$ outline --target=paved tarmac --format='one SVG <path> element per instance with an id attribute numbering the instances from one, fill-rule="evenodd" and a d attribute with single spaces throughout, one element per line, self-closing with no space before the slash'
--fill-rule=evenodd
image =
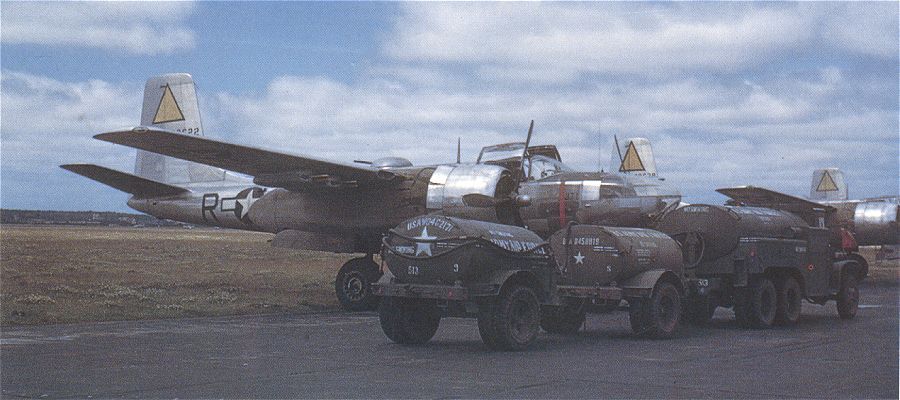
<path id="1" fill-rule="evenodd" d="M 405 347 L 387 341 L 373 313 L 289 314 L 173 320 L 116 322 L 4 329 L 0 338 L 0 383 L 3 398 L 224 398 L 631 398 L 898 398 L 898 287 L 861 287 L 863 305 L 854 321 L 839 320 L 833 303 L 824 307 L 804 304 L 804 313 L 798 327 L 756 331 L 737 328 L 730 310 L 720 308 L 711 327 L 685 327 L 674 340 L 646 340 L 631 337 L 625 312 L 589 316 L 586 330 L 574 336 L 541 335 L 531 350 L 514 353 L 490 352 L 481 344 L 474 319 L 444 319 L 436 337 L 426 346 Z"/>

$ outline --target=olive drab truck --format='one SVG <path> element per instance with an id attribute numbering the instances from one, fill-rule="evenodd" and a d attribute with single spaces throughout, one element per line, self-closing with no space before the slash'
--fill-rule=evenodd
<path id="1" fill-rule="evenodd" d="M 855 315 L 859 298 L 857 283 L 862 268 L 853 258 L 843 258 L 840 246 L 840 237 L 830 225 L 834 211 L 831 207 L 760 188 L 742 187 L 717 190 L 732 199 L 727 206 L 694 204 L 682 207 L 668 214 L 655 227 L 677 240 L 682 247 L 686 275 L 701 282 L 706 288 L 706 294 L 689 296 L 686 300 L 685 320 L 702 324 L 711 318 L 716 307 L 733 307 L 736 319 L 743 326 L 761 328 L 777 325 L 790 325 L 798 322 L 803 298 L 818 305 L 835 299 L 840 317 L 846 319 Z"/>
<path id="2" fill-rule="evenodd" d="M 681 256 L 676 242 L 663 234 L 647 229 L 613 228 L 585 225 L 570 225 L 550 237 L 549 244 L 532 232 L 520 227 L 441 216 L 427 216 L 412 219 L 391 230 L 384 240 L 382 257 L 387 268 L 384 275 L 371 289 L 381 298 L 379 316 L 382 328 L 388 339 L 403 344 L 420 344 L 429 341 L 436 332 L 441 318 L 445 316 L 477 317 L 481 339 L 490 349 L 507 350 L 525 349 L 535 338 L 541 326 L 549 332 L 566 333 L 577 331 L 584 322 L 584 313 L 592 311 L 592 306 L 628 299 L 632 329 L 638 334 L 661 337 L 671 336 L 677 327 L 680 315 L 680 298 L 685 291 L 682 283 Z"/>

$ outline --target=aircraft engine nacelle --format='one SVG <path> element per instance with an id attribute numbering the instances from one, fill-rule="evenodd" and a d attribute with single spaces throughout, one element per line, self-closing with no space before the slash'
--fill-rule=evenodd
<path id="1" fill-rule="evenodd" d="M 900 226 L 898 226 L 898 214 L 900 214 L 900 205 L 894 202 L 888 201 L 865 201 L 857 204 L 854 211 L 853 218 L 855 237 L 859 245 L 872 245 L 895 244 L 900 243 Z"/>
<path id="2" fill-rule="evenodd" d="M 427 191 L 426 206 L 429 211 L 445 215 L 490 222 L 513 224 L 518 221 L 516 208 L 508 201 L 517 184 L 510 171 L 499 166 L 483 164 L 473 165 L 439 165 L 431 176 Z M 475 207 L 465 204 L 462 197 L 466 195 L 480 195 L 493 198 L 498 205 L 494 207 Z"/>

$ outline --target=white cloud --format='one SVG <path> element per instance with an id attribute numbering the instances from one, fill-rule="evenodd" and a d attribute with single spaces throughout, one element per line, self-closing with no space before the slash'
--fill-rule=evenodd
<path id="1" fill-rule="evenodd" d="M 576 72 L 658 74 L 695 68 L 719 71 L 729 71 L 764 62 L 767 56 L 808 39 L 813 26 L 809 18 L 792 8 L 731 7 L 719 13 L 708 12 L 709 8 L 691 4 L 651 6 L 644 4 L 502 4 L 426 4 L 405 4 L 403 16 L 397 21 L 395 35 L 384 47 L 388 55 L 404 61 L 487 65 L 483 71 L 486 77 L 544 81 L 571 78 Z"/>
<path id="2" fill-rule="evenodd" d="M 20 72 L 3 70 L 2 75 L 2 164 L 4 168 L 43 174 L 56 168 L 59 164 L 71 162 L 93 162 L 115 167 L 128 171 L 133 167 L 133 152 L 92 139 L 92 135 L 113 129 L 135 124 L 140 112 L 140 86 L 127 84 L 115 84 L 97 80 L 73 83 L 59 81 L 45 77 Z"/>
<path id="3" fill-rule="evenodd" d="M 871 4 L 784 4 L 752 5 L 693 3 L 663 4 L 633 3 L 528 3 L 404 3 L 392 36 L 383 46 L 385 55 L 401 62 L 469 66 L 484 80 L 554 84 L 571 82 L 586 74 L 616 75 L 627 74 L 662 77 L 700 72 L 733 73 L 763 66 L 775 57 L 811 49 L 826 51 L 836 48 L 858 54 L 897 58 L 897 7 L 895 3 Z"/>
<path id="4" fill-rule="evenodd" d="M 33 44 L 57 46 L 73 46 L 104 49 L 144 55 L 165 54 L 193 48 L 195 44 L 195 36 L 192 30 L 185 26 L 185 19 L 191 14 L 193 7 L 192 3 L 177 2 L 3 2 L 2 7 L 2 42 L 12 44 Z"/>

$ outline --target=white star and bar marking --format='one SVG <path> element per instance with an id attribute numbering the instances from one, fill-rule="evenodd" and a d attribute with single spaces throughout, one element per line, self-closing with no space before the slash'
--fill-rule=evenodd
<path id="1" fill-rule="evenodd" d="M 249 211 L 251 206 L 258 199 L 253 197 L 254 190 L 249 190 L 245 198 L 236 200 L 237 203 L 241 205 L 240 218 L 242 219 L 246 216 Z"/>

